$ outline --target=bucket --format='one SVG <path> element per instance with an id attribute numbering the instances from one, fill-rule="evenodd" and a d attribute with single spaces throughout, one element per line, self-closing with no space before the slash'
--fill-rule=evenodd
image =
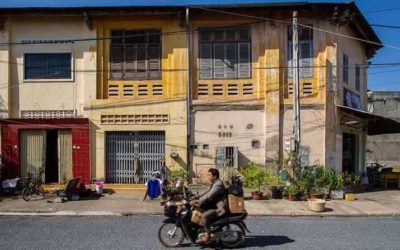
<path id="1" fill-rule="evenodd" d="M 104 182 L 102 181 L 98 181 L 95 183 L 96 187 L 95 185 L 95 190 L 97 194 L 102 194 L 103 192 Z"/>

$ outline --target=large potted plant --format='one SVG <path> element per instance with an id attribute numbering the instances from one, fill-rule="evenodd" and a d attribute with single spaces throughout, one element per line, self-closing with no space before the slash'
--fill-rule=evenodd
<path id="1" fill-rule="evenodd" d="M 265 184 L 269 173 L 265 168 L 264 166 L 261 166 L 252 162 L 250 162 L 241 172 L 242 176 L 243 175 L 245 187 L 247 187 L 254 190 L 255 189 L 259 189 L 251 192 L 253 199 L 257 200 L 261 200 L 263 198 L 263 194 L 261 191 L 261 186 Z"/>
<path id="2" fill-rule="evenodd" d="M 286 198 L 290 201 L 292 201 L 296 200 L 296 196 L 298 192 L 298 186 L 294 183 L 290 183 L 290 185 L 283 188 L 283 193 Z"/>

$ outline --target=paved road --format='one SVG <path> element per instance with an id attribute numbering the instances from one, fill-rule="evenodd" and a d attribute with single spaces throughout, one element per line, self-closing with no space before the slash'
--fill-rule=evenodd
<path id="1" fill-rule="evenodd" d="M 0 217 L 0 249 L 97 249 L 163 249 L 156 239 L 156 233 L 162 218 L 161 216 L 102 217 Z M 400 249 L 400 218 L 389 217 L 383 218 L 289 218 L 251 217 L 247 219 L 249 229 L 253 232 L 247 236 L 246 242 L 247 248 L 252 249 Z M 199 247 L 187 244 L 183 249 L 199 249 Z"/>

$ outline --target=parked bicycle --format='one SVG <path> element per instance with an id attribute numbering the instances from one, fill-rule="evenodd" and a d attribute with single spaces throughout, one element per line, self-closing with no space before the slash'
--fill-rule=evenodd
<path id="1" fill-rule="evenodd" d="M 26 186 L 22 191 L 22 196 L 25 201 L 29 201 L 32 197 L 33 194 L 42 195 L 40 196 L 45 197 L 45 193 L 43 188 L 42 185 L 42 176 L 44 172 L 43 170 L 39 170 L 39 176 L 40 177 L 36 178 L 35 183 L 32 182 L 32 174 L 30 173 L 28 173 L 28 177 L 24 178 L 26 179 Z"/>

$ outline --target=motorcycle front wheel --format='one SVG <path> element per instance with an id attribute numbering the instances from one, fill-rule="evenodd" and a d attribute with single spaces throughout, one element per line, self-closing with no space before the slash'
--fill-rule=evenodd
<path id="1" fill-rule="evenodd" d="M 177 227 L 175 223 L 169 222 L 170 223 L 165 223 L 160 226 L 158 233 L 158 237 L 161 244 L 166 247 L 177 247 L 181 245 L 184 240 L 184 233 L 181 227 Z"/>

